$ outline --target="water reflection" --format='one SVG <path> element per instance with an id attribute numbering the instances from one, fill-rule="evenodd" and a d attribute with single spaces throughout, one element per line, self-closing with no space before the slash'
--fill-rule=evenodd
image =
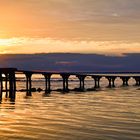
<path id="1" fill-rule="evenodd" d="M 3 97 L 2 102 L 0 105 L 0 139 L 19 140 L 19 139 L 28 140 L 33 140 L 37 139 L 44 140 L 53 140 L 57 139 L 68 140 L 86 139 L 91 140 L 95 139 L 98 140 L 116 140 L 120 139 L 127 140 L 139 140 L 140 134 L 139 135 L 140 125 L 140 103 L 140 97 L 139 90 L 135 87 L 128 87 L 108 89 L 104 88 L 107 83 L 102 82 L 102 89 L 97 91 L 77 92 L 79 93 L 73 91 L 66 94 L 61 94 L 60 92 L 54 91 L 50 94 L 45 94 L 43 90 L 43 92 L 33 92 L 31 96 L 26 96 L 26 92 L 16 92 L 16 101 L 4 98 Z M 36 83 L 36 85 L 41 87 L 42 83 Z M 62 86 L 61 83 L 57 83 L 58 86 L 55 88 Z M 89 81 L 88 85 L 93 84 Z M 75 87 L 75 82 L 73 86 L 71 83 L 71 86 Z"/>

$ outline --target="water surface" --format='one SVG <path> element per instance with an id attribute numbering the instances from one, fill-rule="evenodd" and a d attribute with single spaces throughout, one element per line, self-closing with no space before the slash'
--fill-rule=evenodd
<path id="1" fill-rule="evenodd" d="M 3 98 L 2 102 L 0 105 L 0 139 L 5 140 L 9 139 L 12 140 L 17 140 L 21 139 L 25 140 L 33 140 L 37 139 L 44 140 L 59 140 L 57 139 L 66 140 L 94 140 L 92 139 L 101 140 L 140 140 L 140 90 L 136 87 L 132 86 L 128 87 L 120 87 L 121 83 L 119 80 L 116 84 L 119 87 L 111 89 L 103 87 L 107 85 L 106 81 L 102 81 L 102 88 L 98 91 L 76 92 L 72 92 L 65 94 L 58 92 L 53 92 L 48 96 L 43 92 L 37 93 L 39 92 L 32 93 L 31 97 L 26 96 L 26 93 L 22 92 L 17 92 L 17 94 L 15 102 L 10 101 L 10 99 Z M 37 80 L 33 84 L 33 86 L 43 88 L 45 82 Z M 61 87 L 61 81 L 56 83 L 56 81 L 51 84 L 54 86 Z M 24 88 L 24 83 L 19 81 L 18 85 L 20 88 Z M 79 84 L 75 82 L 70 83 L 70 87 L 74 87 Z M 85 86 L 92 86 L 92 81 L 87 81 Z"/>

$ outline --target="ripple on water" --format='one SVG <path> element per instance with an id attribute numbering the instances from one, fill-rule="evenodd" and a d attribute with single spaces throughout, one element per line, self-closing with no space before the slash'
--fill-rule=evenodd
<path id="1" fill-rule="evenodd" d="M 139 131 L 140 133 L 140 100 L 140 96 L 139 91 L 134 88 L 130 90 L 122 89 L 110 90 L 106 90 L 95 92 L 88 92 L 79 94 L 75 94 L 74 92 L 67 94 L 63 94 L 53 93 L 48 97 L 44 97 L 42 93 L 35 93 L 31 98 L 25 98 L 25 93 L 18 93 L 17 98 L 15 104 L 11 104 L 11 102 L 7 100 L 7 101 L 4 100 L 0 106 L 1 113 L 0 114 L 0 139 L 11 139 L 9 140 L 21 139 L 25 140 L 26 139 L 33 140 L 37 139 L 48 140 L 61 139 L 76 140 L 78 139 L 83 140 L 87 139 L 112 140 L 138 140 L 140 136 Z"/>

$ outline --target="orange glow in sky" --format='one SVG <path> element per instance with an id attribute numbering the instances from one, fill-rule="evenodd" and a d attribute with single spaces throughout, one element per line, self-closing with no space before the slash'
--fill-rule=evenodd
<path id="1" fill-rule="evenodd" d="M 136 0 L 108 0 L 99 0 L 101 1 L 93 0 L 39 0 L 24 0 L 20 1 L 14 0 L 0 0 L 0 53 L 37 53 L 44 52 L 42 53 L 57 52 L 70 52 L 108 54 L 115 54 L 120 55 L 123 53 L 133 53 L 140 52 L 140 27 L 139 29 L 140 21 L 140 11 L 139 9 L 140 5 L 140 1 Z"/>

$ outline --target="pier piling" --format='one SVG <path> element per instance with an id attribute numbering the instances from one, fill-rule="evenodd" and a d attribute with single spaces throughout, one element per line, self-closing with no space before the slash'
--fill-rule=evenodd
<path id="1" fill-rule="evenodd" d="M 26 77 L 26 84 L 27 96 L 31 96 L 32 84 L 32 79 L 31 78 L 33 73 L 31 72 L 24 72 L 24 73 Z"/>
<path id="2" fill-rule="evenodd" d="M 123 82 L 123 86 L 128 86 L 128 82 L 130 78 L 131 77 L 126 76 L 122 76 L 119 78 L 121 78 Z"/>
<path id="3" fill-rule="evenodd" d="M 15 99 L 16 91 L 16 74 L 25 74 L 26 78 L 26 89 L 22 91 L 27 91 L 27 96 L 31 96 L 34 88 L 32 88 L 32 75 L 35 74 L 42 74 L 45 78 L 45 93 L 49 93 L 52 91 L 51 88 L 51 76 L 54 75 L 60 75 L 62 78 L 63 82 L 62 91 L 67 92 L 70 90 L 69 87 L 69 77 L 72 76 L 76 76 L 79 80 L 79 88 L 75 88 L 74 90 L 79 91 L 85 91 L 85 78 L 88 76 L 93 78 L 95 83 L 94 84 L 94 89 L 100 88 L 100 81 L 102 77 L 106 77 L 104 78 L 108 79 L 109 84 L 108 85 L 109 88 L 115 87 L 115 81 L 118 76 L 123 82 L 123 86 L 128 86 L 129 84 L 128 82 L 130 78 L 131 78 L 135 79 L 137 87 L 138 86 L 140 86 L 140 72 L 135 73 L 131 72 L 121 73 L 99 73 L 88 73 L 82 72 L 84 73 L 78 72 L 58 72 L 32 71 L 17 70 L 16 68 L 0 68 L 0 100 L 2 100 L 2 93 L 5 92 L 6 92 L 6 98 Z M 2 83 L 6 82 L 5 83 L 5 84 Z"/>
<path id="4" fill-rule="evenodd" d="M 3 83 L 2 74 L 1 72 L 0 75 L 0 100 L 2 99 L 2 95 L 3 85 L 2 81 Z"/>
<path id="5" fill-rule="evenodd" d="M 6 97 L 8 97 L 12 99 L 16 98 L 15 97 L 16 87 L 16 81 L 15 72 L 18 70 L 15 68 L 0 68 L 0 99 L 2 96 L 2 92 L 5 91 L 6 93 Z M 3 85 L 3 82 L 5 82 L 5 85 Z M 5 88 L 2 87 L 5 86 Z M 9 87 L 8 85 L 9 82 Z M 9 96 L 8 94 L 9 92 Z"/>
<path id="6" fill-rule="evenodd" d="M 102 76 L 92 76 L 92 77 L 94 80 L 94 86 L 95 90 L 96 88 L 100 88 L 100 78 L 101 80 Z"/>
<path id="7" fill-rule="evenodd" d="M 80 84 L 79 90 L 82 91 L 84 91 L 85 87 L 85 79 L 86 75 L 78 75 L 75 77 L 78 77 Z"/>
<path id="8" fill-rule="evenodd" d="M 140 86 L 140 76 L 133 76 L 133 78 L 134 78 L 136 82 L 136 86 Z"/>
<path id="9" fill-rule="evenodd" d="M 10 71 L 12 72 L 9 72 L 9 98 L 15 98 L 16 84 L 15 72 L 14 71 Z"/>
<path id="10" fill-rule="evenodd" d="M 68 92 L 69 90 L 68 84 L 68 80 L 70 75 L 68 74 L 61 74 L 61 76 L 63 80 L 63 90 L 64 92 Z"/>
<path id="11" fill-rule="evenodd" d="M 111 88 L 115 87 L 115 82 L 116 76 L 106 76 L 107 80 L 108 78 L 109 83 L 108 87 Z"/>
<path id="12" fill-rule="evenodd" d="M 51 91 L 51 84 L 50 80 L 51 78 L 51 74 L 43 74 L 45 78 L 45 93 L 50 93 Z"/>

